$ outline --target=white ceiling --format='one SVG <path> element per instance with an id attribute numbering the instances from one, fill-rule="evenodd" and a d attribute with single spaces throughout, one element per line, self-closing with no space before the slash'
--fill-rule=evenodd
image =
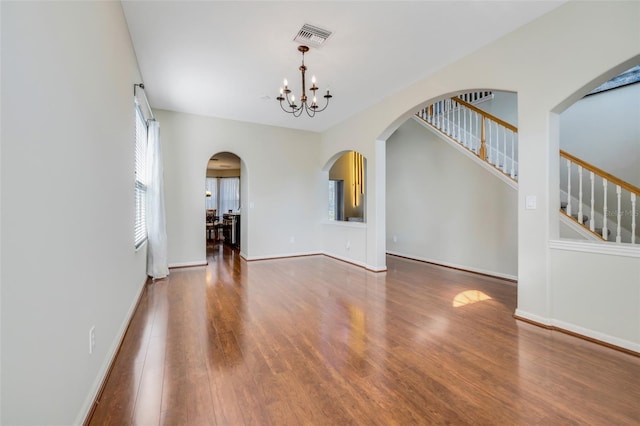
<path id="1" fill-rule="evenodd" d="M 122 0 L 123 6 L 150 104 L 155 108 L 313 131 L 323 131 L 356 113 L 560 5 L 564 1 L 337 1 L 138 1 Z M 300 83 L 299 68 L 301 57 L 293 38 L 306 22 L 334 32 L 321 49 L 313 49 L 304 56 L 309 73 L 315 75 L 322 90 L 329 86 L 334 97 L 328 109 L 313 118 L 305 117 L 295 118 L 281 110 L 276 100 L 283 78 L 287 77 L 295 95 L 299 99 Z"/>

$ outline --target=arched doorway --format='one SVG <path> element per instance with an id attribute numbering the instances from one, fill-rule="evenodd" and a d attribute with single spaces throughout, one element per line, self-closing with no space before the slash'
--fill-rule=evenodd
<path id="1" fill-rule="evenodd" d="M 483 89 L 479 91 L 454 93 L 427 103 L 418 116 L 407 119 L 386 139 L 386 247 L 387 253 L 513 280 L 517 280 L 518 272 L 518 206 L 517 93 Z"/>
<path id="2" fill-rule="evenodd" d="M 241 227 L 240 223 L 242 172 L 241 159 L 236 154 L 224 151 L 215 154 L 208 160 L 205 179 L 205 201 L 206 219 L 205 223 L 206 237 L 206 248 L 207 256 L 211 256 L 231 254 L 236 255 L 240 250 L 240 243 Z"/>

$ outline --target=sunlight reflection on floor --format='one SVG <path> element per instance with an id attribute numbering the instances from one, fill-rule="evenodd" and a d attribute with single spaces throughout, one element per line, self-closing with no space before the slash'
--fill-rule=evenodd
<path id="1" fill-rule="evenodd" d="M 452 304 L 453 307 L 459 307 L 467 305 L 493 299 L 485 293 L 477 290 L 468 290 L 457 294 L 454 298 Z"/>

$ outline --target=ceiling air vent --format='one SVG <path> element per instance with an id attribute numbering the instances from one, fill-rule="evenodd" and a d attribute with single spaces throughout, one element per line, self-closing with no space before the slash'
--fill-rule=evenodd
<path id="1" fill-rule="evenodd" d="M 332 32 L 309 24 L 305 24 L 298 32 L 294 40 L 295 41 L 311 47 L 315 47 L 318 48 L 322 46 L 327 39 L 331 36 Z"/>

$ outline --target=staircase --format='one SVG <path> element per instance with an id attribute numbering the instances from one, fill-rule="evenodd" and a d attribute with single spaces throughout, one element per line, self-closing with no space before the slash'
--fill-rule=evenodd
<path id="1" fill-rule="evenodd" d="M 471 92 L 455 97 L 438 101 L 424 108 L 416 113 L 416 117 L 447 138 L 451 139 L 512 180 L 517 181 L 518 170 L 517 153 L 517 128 L 510 124 L 478 108 L 476 104 L 492 96 L 492 92 Z"/>
<path id="2" fill-rule="evenodd" d="M 640 244 L 639 230 L 637 226 L 639 211 L 637 204 L 637 200 L 640 195 L 640 188 L 618 178 L 581 159 L 561 150 L 561 212 L 604 241 L 620 243 Z"/>
<path id="3" fill-rule="evenodd" d="M 640 237 L 637 225 L 639 213 L 637 200 L 640 195 L 640 188 L 626 182 L 572 155 L 561 150 L 560 154 L 565 170 L 561 170 L 561 191 L 560 210 L 563 216 L 580 229 L 579 233 L 589 239 L 619 243 L 640 244 Z M 513 182 L 517 182 L 518 174 L 518 131 L 516 127 L 478 108 L 477 104 L 493 96 L 490 91 L 465 93 L 448 99 L 440 100 L 425 107 L 415 114 L 415 118 L 437 133 L 472 154 L 493 170 L 508 178 Z M 588 190 L 589 196 L 585 198 L 584 187 Z"/>

